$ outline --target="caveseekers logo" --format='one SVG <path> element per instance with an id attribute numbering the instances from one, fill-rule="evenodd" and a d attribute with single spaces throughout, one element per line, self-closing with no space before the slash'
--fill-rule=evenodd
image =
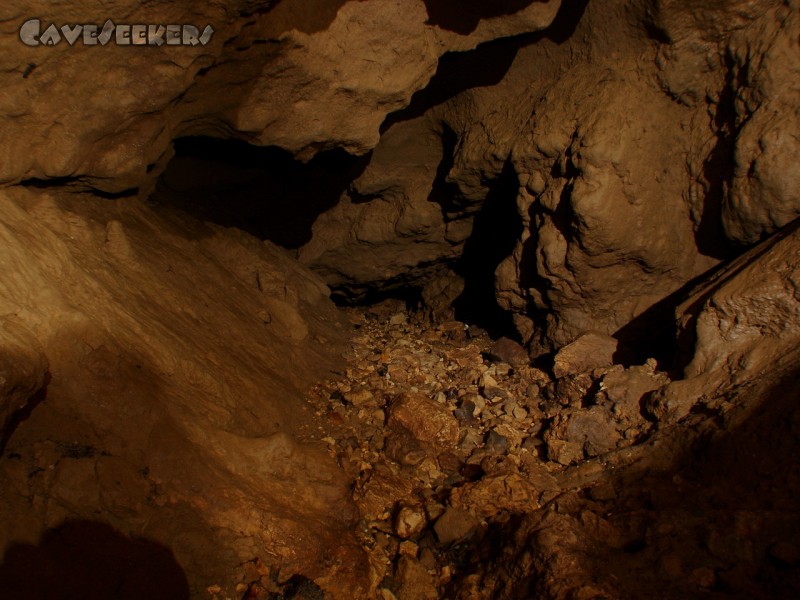
<path id="1" fill-rule="evenodd" d="M 104 46 L 110 42 L 120 46 L 137 45 L 146 45 L 155 46 L 170 45 L 195 46 L 208 44 L 215 30 L 208 24 L 201 32 L 197 26 L 172 24 L 162 25 L 138 24 L 115 24 L 110 18 L 100 27 L 95 24 L 73 25 L 62 25 L 58 27 L 52 23 L 43 30 L 41 19 L 28 19 L 21 27 L 19 33 L 20 40 L 27 46 L 54 46 L 64 41 L 71 46 L 80 40 L 83 45 L 89 46 L 100 45 Z"/>

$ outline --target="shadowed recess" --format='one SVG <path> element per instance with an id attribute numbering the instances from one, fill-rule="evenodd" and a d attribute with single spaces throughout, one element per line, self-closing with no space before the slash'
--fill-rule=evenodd
<path id="1" fill-rule="evenodd" d="M 469 89 L 496 85 L 502 80 L 511 66 L 521 44 L 515 40 L 500 40 L 479 45 L 473 50 L 465 52 L 452 52 L 444 54 L 439 60 L 437 70 L 426 87 L 416 92 L 406 108 L 389 114 L 381 125 L 380 131 L 383 133 L 396 123 L 414 119 L 424 114 L 431 108 L 437 106 Z"/>
<path id="2" fill-rule="evenodd" d="M 487 19 L 517 13 L 535 2 L 546 3 L 551 0 L 496 0 L 489 2 L 478 0 L 424 0 L 429 18 L 426 23 L 467 36 L 474 31 L 482 19 Z"/>
<path id="3" fill-rule="evenodd" d="M 0 570 L 0 596 L 11 599 L 40 600 L 65 600 L 70 599 L 93 600 L 188 600 L 190 595 L 186 576 L 170 550 L 154 541 L 126 536 L 103 523 L 82 520 L 66 522 L 46 532 L 37 546 L 22 544 L 12 545 L 6 552 Z"/>
<path id="4" fill-rule="evenodd" d="M 7 418 L 0 429 L 0 458 L 4 453 L 7 445 L 16 428 L 24 421 L 29 418 L 34 409 L 40 404 L 46 400 L 47 392 L 47 386 L 50 377 L 49 373 L 43 387 L 32 395 L 24 405 L 13 412 Z"/>
<path id="5" fill-rule="evenodd" d="M 495 293 L 495 272 L 499 264 L 512 253 L 517 240 L 522 232 L 522 223 L 516 209 L 516 197 L 518 189 L 518 180 L 511 163 L 507 161 L 499 178 L 492 183 L 488 195 L 474 221 L 472 234 L 465 244 L 463 254 L 454 270 L 465 279 L 464 292 L 453 304 L 458 320 L 479 325 L 487 330 L 493 337 L 506 336 L 519 341 L 519 335 L 515 327 L 510 313 L 498 305 Z"/>
<path id="6" fill-rule="evenodd" d="M 308 164 L 298 161 L 288 151 L 275 147 L 259 147 L 237 140 L 226 140 L 208 137 L 186 137 L 175 140 L 175 155 L 160 178 L 151 199 L 156 203 L 179 208 L 198 218 L 226 226 L 235 226 L 263 239 L 267 239 L 289 249 L 296 249 L 311 240 L 311 227 L 318 216 L 335 205 L 343 192 L 368 164 L 370 156 L 356 157 L 340 149 L 319 152 Z"/>
<path id="7" fill-rule="evenodd" d="M 741 125 L 736 125 L 736 88 L 743 85 L 743 81 L 736 81 L 733 60 L 727 56 L 725 60 L 727 68 L 725 86 L 720 92 L 719 101 L 715 108 L 713 120 L 716 142 L 703 164 L 703 174 L 706 184 L 701 217 L 695 232 L 695 241 L 700 252 L 706 255 L 721 259 L 729 258 L 735 255 L 740 248 L 727 239 L 722 224 L 722 208 L 732 188 L 735 159 L 734 149 Z"/>
<path id="8" fill-rule="evenodd" d="M 584 13 L 589 0 L 578 0 L 561 7 L 550 27 L 546 30 L 495 40 L 478 45 L 475 49 L 464 52 L 447 52 L 439 59 L 437 70 L 426 87 L 416 92 L 407 107 L 389 114 L 381 125 L 380 131 L 383 133 L 396 123 L 417 118 L 429 110 L 470 89 L 497 85 L 504 78 L 515 59 L 519 49 L 535 43 L 543 39 L 548 39 L 559 44 L 569 39 Z M 453 14 L 459 14 L 462 9 L 460 5 L 453 10 Z"/>
<path id="9" fill-rule="evenodd" d="M 22 180 L 19 185 L 26 187 L 37 189 L 50 189 L 63 190 L 78 193 L 89 193 L 102 198 L 111 200 L 136 196 L 140 192 L 138 187 L 130 188 L 115 192 L 111 192 L 94 187 L 88 184 L 85 178 L 70 176 L 63 177 L 41 178 L 33 178 Z"/>

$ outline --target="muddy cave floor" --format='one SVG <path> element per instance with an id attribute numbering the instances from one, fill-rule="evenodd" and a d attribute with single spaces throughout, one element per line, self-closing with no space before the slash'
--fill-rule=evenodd
<path id="1" fill-rule="evenodd" d="M 800 487 L 797 459 L 800 412 L 795 401 L 797 374 L 777 373 L 672 427 L 663 428 L 642 416 L 640 390 L 654 389 L 667 379 L 652 360 L 626 369 L 619 365 L 553 379 L 544 371 L 530 366 L 520 348 L 508 340 L 492 341 L 484 331 L 453 320 L 433 326 L 389 300 L 369 309 L 344 309 L 353 328 L 347 367 L 340 377 L 314 386 L 308 399 L 319 421 L 309 438 L 323 436 L 330 452 L 353 480 L 353 498 L 361 513 L 358 536 L 370 560 L 370 576 L 379 598 L 787 598 L 800 597 L 800 543 L 796 497 Z M 259 598 L 258 583 L 249 592 Z"/>

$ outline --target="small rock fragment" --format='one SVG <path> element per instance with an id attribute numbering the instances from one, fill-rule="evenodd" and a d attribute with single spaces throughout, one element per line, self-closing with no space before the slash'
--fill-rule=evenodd
<path id="1" fill-rule="evenodd" d="M 520 344 L 506 337 L 501 337 L 490 346 L 487 353 L 490 359 L 496 362 L 503 362 L 515 367 L 528 365 L 530 361 L 528 354 Z"/>
<path id="2" fill-rule="evenodd" d="M 486 334 L 486 330 L 476 325 L 472 325 L 467 328 L 467 333 L 470 338 L 476 338 Z"/>
<path id="3" fill-rule="evenodd" d="M 402 313 L 397 313 L 391 316 L 389 320 L 389 325 L 402 325 L 407 323 L 407 318 L 406 314 L 401 312 Z"/>
<path id="4" fill-rule="evenodd" d="M 482 441 L 482 436 L 476 431 L 472 429 L 469 429 L 460 443 L 459 447 L 464 450 L 471 450 L 481 445 Z"/>
<path id="5" fill-rule="evenodd" d="M 457 420 L 448 409 L 429 399 L 421 393 L 410 392 L 401 394 L 391 405 L 388 423 L 391 428 L 396 429 L 401 427 L 408 431 L 415 439 L 422 443 L 453 446 L 458 443 L 459 435 L 459 429 Z"/>
<path id="6" fill-rule="evenodd" d="M 493 453 L 502 454 L 508 451 L 508 440 L 503 436 L 499 434 L 494 430 L 491 430 L 486 437 L 485 447 Z"/>
<path id="7" fill-rule="evenodd" d="M 789 567 L 794 567 L 800 564 L 800 547 L 790 542 L 777 542 L 769 547 L 768 552 L 769 556 L 778 562 Z"/>
<path id="8" fill-rule="evenodd" d="M 425 458 L 427 454 L 420 446 L 407 430 L 401 429 L 390 433 L 386 441 L 386 455 L 393 460 L 401 464 L 411 466 L 419 465 Z"/>
<path id="9" fill-rule="evenodd" d="M 705 567 L 693 569 L 689 577 L 689 582 L 701 588 L 709 589 L 714 586 L 716 579 L 716 575 L 712 569 Z"/>
<path id="10" fill-rule="evenodd" d="M 477 420 L 474 415 L 476 406 L 472 401 L 464 401 L 453 413 L 460 423 L 467 426 L 477 424 Z"/>
<path id="11" fill-rule="evenodd" d="M 440 544 L 447 545 L 465 539 L 475 531 L 479 524 L 478 520 L 468 511 L 450 506 L 446 509 L 442 516 L 438 518 L 434 525 L 434 531 Z"/>
<path id="12" fill-rule="evenodd" d="M 549 460 L 564 465 L 568 465 L 579 462 L 584 458 L 584 454 L 582 445 L 574 442 L 570 442 L 558 439 L 554 439 L 547 442 L 547 456 Z"/>
<path id="13" fill-rule="evenodd" d="M 435 600 L 439 598 L 438 592 L 434 582 L 433 576 L 428 573 L 427 569 L 415 560 L 407 556 L 401 556 L 399 561 L 397 570 L 398 588 L 396 594 L 398 600 Z"/>
<path id="14" fill-rule="evenodd" d="M 373 394 L 367 388 L 348 392 L 343 394 L 343 399 L 355 406 L 361 406 L 373 399 Z"/>
<path id="15" fill-rule="evenodd" d="M 457 342 L 463 341 L 466 337 L 466 333 L 464 324 L 458 321 L 448 321 L 441 324 L 441 331 L 445 338 Z"/>
<path id="16" fill-rule="evenodd" d="M 394 523 L 394 528 L 395 534 L 404 539 L 408 539 L 415 538 L 420 535 L 427 525 L 426 517 L 422 508 L 415 506 L 402 506 L 397 513 Z"/>
<path id="17" fill-rule="evenodd" d="M 402 556 L 406 556 L 411 558 L 416 559 L 419 553 L 419 546 L 415 543 L 409 540 L 405 540 L 399 544 L 399 554 Z"/>
<path id="18" fill-rule="evenodd" d="M 590 371 L 597 368 L 612 366 L 613 358 L 618 348 L 618 340 L 609 336 L 593 332 L 590 332 L 582 335 L 572 342 L 561 349 L 555 356 L 553 371 L 557 379 L 570 374 L 576 374 Z"/>
<path id="19" fill-rule="evenodd" d="M 498 385 L 497 381 L 488 373 L 484 373 L 480 378 L 479 385 L 484 388 L 496 388 Z"/>

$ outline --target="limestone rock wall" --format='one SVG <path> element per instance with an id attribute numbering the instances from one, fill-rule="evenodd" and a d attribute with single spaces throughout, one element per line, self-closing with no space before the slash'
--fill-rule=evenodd
<path id="1" fill-rule="evenodd" d="M 233 230 L 205 226 L 177 214 L 155 212 L 138 202 L 8 189 L 1 192 L 0 240 L 4 275 L 0 284 L 0 373 L 3 417 L 0 509 L 1 543 L 7 560 L 27 544 L 36 547 L 45 531 L 71 521 L 102 522 L 125 534 L 154 541 L 171 550 L 187 577 L 192 597 L 206 596 L 205 588 L 216 585 L 232 597 L 245 575 L 241 566 L 255 560 L 281 562 L 290 572 L 329 581 L 325 586 L 358 585 L 360 573 L 350 573 L 360 557 L 346 531 L 355 517 L 343 475 L 321 446 L 309 442 L 314 419 L 302 401 L 308 385 L 336 366 L 344 329 L 322 282 L 279 249 Z M 322 557 L 320 539 L 333 543 L 334 554 Z"/>
<path id="2" fill-rule="evenodd" d="M 636 340 L 648 326 L 648 315 L 661 300 L 716 263 L 778 228 L 798 214 L 798 174 L 791 161 L 797 153 L 798 10 L 794 2 L 689 3 L 674 1 L 610 2 L 502 2 L 491 7 L 435 1 L 330 1 L 311 7 L 299 0 L 216 3 L 200 9 L 179 3 L 90 3 L 79 13 L 43 5 L 7 6 L 3 22 L 3 133 L 0 180 L 7 184 L 52 182 L 107 194 L 148 193 L 172 156 L 171 140 L 188 134 L 240 139 L 259 146 L 278 146 L 305 161 L 323 149 L 340 148 L 357 155 L 372 153 L 368 165 L 333 208 L 316 219 L 312 239 L 299 253 L 300 259 L 354 299 L 376 290 L 423 284 L 456 265 L 483 203 L 499 178 L 516 176 L 520 188 L 516 200 L 522 231 L 515 250 L 496 270 L 498 299 L 535 353 L 567 343 L 589 328 Z M 81 44 L 29 48 L 17 39 L 24 12 L 56 25 L 77 21 L 211 24 L 216 31 L 206 46 L 86 47 Z"/>
<path id="3" fill-rule="evenodd" d="M 456 261 L 472 231 L 473 221 L 493 184 L 510 171 L 518 180 L 517 210 L 523 231 L 512 253 L 495 271 L 499 304 L 512 313 L 519 332 L 535 354 L 563 345 L 590 329 L 637 343 L 649 336 L 648 330 L 669 314 L 668 297 L 714 266 L 797 216 L 798 170 L 789 164 L 797 149 L 797 9 L 788 3 L 713 5 L 670 3 L 571 3 L 544 32 L 488 44 L 440 63 L 440 72 L 406 110 L 391 116 L 371 164 L 336 208 L 316 221 L 315 238 L 299 253 L 303 261 L 321 271 L 332 285 L 352 288 L 424 280 L 434 271 L 431 264 Z"/>

